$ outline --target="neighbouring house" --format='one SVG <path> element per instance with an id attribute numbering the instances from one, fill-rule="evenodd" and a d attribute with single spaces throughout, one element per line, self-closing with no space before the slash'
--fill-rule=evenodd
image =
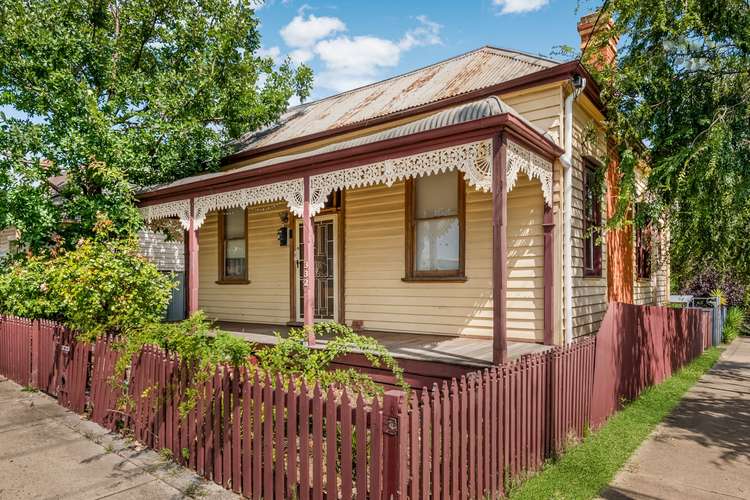
<path id="1" fill-rule="evenodd" d="M 164 233 L 145 228 L 138 233 L 141 253 L 157 266 L 159 271 L 173 275 L 177 285 L 174 291 L 165 317 L 171 321 L 180 320 L 186 318 L 186 291 L 184 267 L 184 241 L 169 240 Z M 14 228 L 7 228 L 0 231 L 0 259 L 21 249 L 18 244 L 19 236 L 18 230 Z"/>
<path id="2" fill-rule="evenodd" d="M 16 250 L 16 243 L 18 239 L 17 231 L 13 228 L 8 228 L 0 230 L 0 259 L 13 252 Z"/>
<path id="3" fill-rule="evenodd" d="M 185 244 L 183 240 L 170 239 L 162 232 L 147 228 L 139 231 L 139 241 L 142 254 L 150 260 L 157 267 L 160 272 L 172 275 L 177 284 L 174 291 L 166 313 L 167 320 L 174 321 L 185 319 L 187 306 L 185 273 L 184 248 Z"/>
<path id="4" fill-rule="evenodd" d="M 322 320 L 338 321 L 382 340 L 398 357 L 480 364 L 494 362 L 595 332 L 608 305 L 608 280 L 617 279 L 641 303 L 660 303 L 668 298 L 668 266 L 665 258 L 666 238 L 644 229 L 631 238 L 627 252 L 632 274 L 608 278 L 607 236 L 595 233 L 608 212 L 601 182 L 607 146 L 598 86 L 578 61 L 562 62 L 513 50 L 484 47 L 403 75 L 289 109 L 275 125 L 240 138 L 218 172 L 189 177 L 140 192 L 139 200 L 145 219 L 179 218 L 187 234 L 188 311 L 202 310 L 232 330 L 264 343 L 272 331 Z M 584 41 L 590 30 L 590 19 L 584 17 L 578 27 Z"/>

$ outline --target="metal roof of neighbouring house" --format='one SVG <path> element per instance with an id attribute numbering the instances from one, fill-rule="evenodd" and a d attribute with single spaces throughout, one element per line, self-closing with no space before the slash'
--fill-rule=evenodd
<path id="1" fill-rule="evenodd" d="M 350 139 L 321 146 L 317 148 L 298 153 L 275 157 L 233 169 L 198 175 L 177 180 L 171 183 L 152 187 L 141 191 L 142 193 L 183 186 L 199 182 L 220 179 L 226 176 L 240 172 L 246 172 L 306 158 L 311 158 L 325 154 L 346 150 L 369 144 L 405 137 L 411 135 L 505 114 L 512 115 L 553 144 L 554 139 L 545 131 L 532 124 L 497 96 L 491 96 L 485 98 L 448 108 L 412 122 L 402 125 Z"/>
<path id="2" fill-rule="evenodd" d="M 262 130 L 246 134 L 233 144 L 234 154 L 247 153 L 259 148 L 305 136 L 356 124 L 470 92 L 486 88 L 556 66 L 562 62 L 516 51 L 486 46 L 414 71 L 323 99 L 293 107 L 281 116 L 277 123 Z"/>

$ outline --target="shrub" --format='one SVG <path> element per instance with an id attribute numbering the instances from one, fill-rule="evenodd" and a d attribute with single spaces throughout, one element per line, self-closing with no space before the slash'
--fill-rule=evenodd
<path id="1" fill-rule="evenodd" d="M 706 266 L 704 270 L 694 276 L 685 282 L 680 291 L 681 294 L 688 295 L 692 295 L 696 297 L 715 297 L 720 290 L 720 296 L 724 298 L 726 305 L 731 306 L 742 306 L 745 304 L 746 290 L 746 285 L 736 277 L 733 273 L 726 271 L 723 272 L 712 266 Z"/>
<path id="2" fill-rule="evenodd" d="M 108 239 L 103 233 L 92 238 L 80 240 L 73 250 L 60 249 L 49 256 L 31 256 L 11 264 L 8 270 L 0 275 L 0 313 L 30 318 L 55 320 L 78 332 L 83 340 L 92 340 L 104 334 L 120 334 L 140 329 L 145 325 L 160 321 L 166 309 L 174 284 L 171 279 L 158 271 L 156 267 L 140 255 L 137 239 Z"/>
<path id="3" fill-rule="evenodd" d="M 61 304 L 53 298 L 53 294 L 49 292 L 48 279 L 49 264 L 46 259 L 35 257 L 30 257 L 24 260 L 9 262 L 0 275 L 0 314 L 36 319 L 59 319 L 60 315 Z"/>
<path id="4" fill-rule="evenodd" d="M 745 320 L 745 311 L 738 307 L 732 307 L 727 312 L 724 324 L 722 335 L 723 342 L 730 343 L 739 336 L 743 324 Z"/>

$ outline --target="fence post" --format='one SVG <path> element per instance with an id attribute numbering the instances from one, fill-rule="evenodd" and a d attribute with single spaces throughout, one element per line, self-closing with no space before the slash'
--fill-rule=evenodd
<path id="1" fill-rule="evenodd" d="M 399 487 L 401 472 L 401 453 L 406 453 L 406 450 L 400 450 L 400 443 L 399 434 L 407 430 L 399 428 L 399 414 L 405 392 L 398 390 L 389 390 L 384 394 L 383 403 L 383 498 L 387 500 L 398 499 L 403 492 L 399 492 Z"/>
<path id="2" fill-rule="evenodd" d="M 39 320 L 33 320 L 31 324 L 31 348 L 30 352 L 31 372 L 31 386 L 35 389 L 40 390 L 39 381 L 39 370 L 40 352 L 39 354 L 41 330 Z"/>

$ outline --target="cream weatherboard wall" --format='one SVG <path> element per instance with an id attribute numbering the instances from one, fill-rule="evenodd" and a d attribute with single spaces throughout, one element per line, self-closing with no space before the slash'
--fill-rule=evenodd
<path id="1" fill-rule="evenodd" d="M 369 330 L 479 337 L 492 337 L 492 314 L 491 195 L 467 187 L 466 204 L 466 282 L 405 282 L 405 183 L 398 183 L 390 188 L 382 185 L 346 191 L 345 208 L 345 307 L 347 323 L 362 321 L 364 328 Z M 541 340 L 543 332 L 543 201 L 540 184 L 521 175 L 515 188 L 508 194 L 508 245 L 509 253 L 508 274 L 508 337 L 521 340 Z"/>
<path id="2" fill-rule="evenodd" d="M 606 234 L 601 243 L 602 247 L 601 277 L 584 277 L 583 245 L 585 236 L 584 221 L 584 193 L 583 189 L 584 157 L 603 160 L 605 155 L 603 134 L 596 128 L 594 117 L 576 101 L 573 112 L 573 187 L 572 212 L 573 264 L 573 316 L 574 336 L 596 333 L 607 308 L 607 265 Z M 606 218 L 606 206 L 602 199 L 602 218 L 604 223 Z"/>
<path id="3" fill-rule="evenodd" d="M 218 217 L 216 212 L 210 213 L 199 232 L 199 305 L 206 313 L 208 317 L 228 321 L 282 325 L 290 320 L 290 273 L 289 248 L 280 246 L 275 235 L 281 224 L 278 213 L 286 209 L 282 204 L 248 207 L 248 272 L 249 284 L 216 284 L 219 277 L 218 258 Z"/>
<path id="4" fill-rule="evenodd" d="M 604 154 L 603 134 L 599 130 L 599 140 L 592 143 L 589 132 L 594 123 L 594 116 L 577 102 L 574 106 L 573 176 L 572 223 L 573 251 L 573 315 L 574 335 L 578 336 L 596 332 L 607 307 L 606 254 L 606 242 L 602 242 L 602 277 L 583 277 L 583 245 L 584 237 L 583 214 L 583 178 L 584 156 L 603 158 Z M 525 118 L 538 127 L 548 132 L 562 148 L 565 91 L 562 82 L 545 87 L 536 88 L 502 96 L 503 100 L 513 107 Z M 562 234 L 563 230 L 561 184 L 562 166 L 556 161 L 553 205 L 556 228 L 555 255 L 555 288 L 556 292 L 555 309 L 559 318 L 555 329 L 556 339 L 561 340 L 564 315 L 562 296 Z M 602 215 L 607 210 L 603 206 Z"/>
<path id="5" fill-rule="evenodd" d="M 669 271 L 668 234 L 666 228 L 662 228 L 660 232 L 655 232 L 653 236 L 651 251 L 652 268 L 650 278 L 637 278 L 637 265 L 634 265 L 634 282 L 633 298 L 635 304 L 648 305 L 661 305 L 669 300 Z M 638 198 L 643 197 L 646 187 L 646 173 L 640 165 L 635 172 L 636 194 Z M 634 255 L 634 264 L 636 260 Z"/>

